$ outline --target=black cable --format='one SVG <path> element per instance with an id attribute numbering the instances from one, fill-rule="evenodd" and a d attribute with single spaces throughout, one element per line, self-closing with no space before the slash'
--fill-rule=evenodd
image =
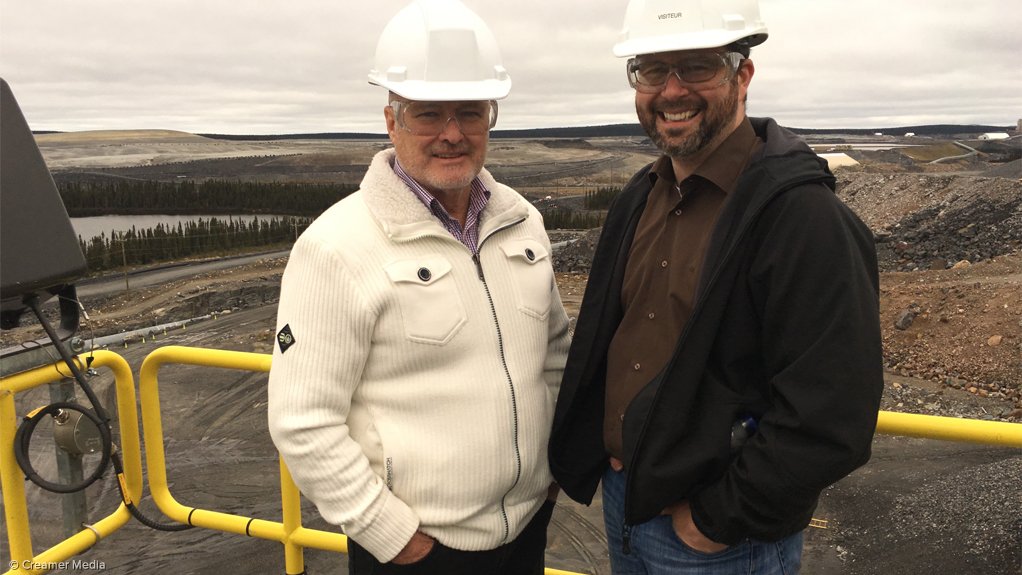
<path id="1" fill-rule="evenodd" d="M 112 442 L 109 425 L 100 420 L 97 416 L 85 409 L 80 404 L 65 402 L 58 402 L 46 406 L 37 410 L 27 417 L 17 429 L 14 440 L 14 451 L 16 460 L 28 479 L 37 485 L 49 491 L 59 493 L 73 493 L 84 489 L 93 483 L 103 475 L 109 465 L 112 448 Z M 80 482 L 72 484 L 54 483 L 44 479 L 37 473 L 32 465 L 28 454 L 31 435 L 40 421 L 47 415 L 55 417 L 63 410 L 77 411 L 82 414 L 96 425 L 100 433 L 102 444 L 102 453 L 100 463 L 91 474 Z"/>
<path id="2" fill-rule="evenodd" d="M 122 499 L 132 516 L 148 527 L 163 531 L 180 531 L 192 528 L 190 524 L 166 524 L 157 522 L 143 515 L 129 498 L 124 484 L 123 465 L 119 456 L 113 448 L 110 422 L 110 418 L 76 364 L 74 359 L 52 327 L 41 312 L 37 295 L 32 295 L 25 298 L 24 303 L 31 308 L 78 384 L 83 390 L 96 413 L 91 412 L 76 403 L 62 402 L 51 404 L 34 412 L 19 427 L 15 435 L 15 458 L 28 479 L 40 487 L 49 491 L 59 493 L 71 493 L 83 490 L 103 475 L 112 461 L 118 478 L 118 484 Z M 31 464 L 28 454 L 29 443 L 33 431 L 44 415 L 56 416 L 61 409 L 78 411 L 95 424 L 100 433 L 102 444 L 101 460 L 95 471 L 87 478 L 81 482 L 71 485 L 52 483 L 40 477 Z"/>
<path id="3" fill-rule="evenodd" d="M 86 384 L 83 376 L 69 352 L 65 347 L 53 328 L 43 315 L 39 306 L 38 296 L 33 295 L 26 298 L 24 302 L 32 309 L 63 360 L 71 371 L 75 379 L 82 388 L 93 407 L 96 414 L 103 423 L 109 426 L 109 417 L 90 387 Z"/>
<path id="4" fill-rule="evenodd" d="M 193 525 L 181 523 L 175 523 L 171 524 L 158 522 L 145 516 L 128 497 L 122 480 L 123 476 L 123 465 L 119 455 L 115 451 L 112 456 L 112 460 L 114 467 L 119 479 L 118 485 L 122 495 L 122 500 L 133 517 L 148 527 L 156 530 L 172 532 L 188 530 L 194 527 Z"/>

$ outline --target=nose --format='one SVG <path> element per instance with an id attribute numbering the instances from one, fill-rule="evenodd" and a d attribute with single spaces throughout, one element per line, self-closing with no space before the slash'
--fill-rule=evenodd
<path id="1" fill-rule="evenodd" d="M 447 120 L 439 136 L 443 140 L 453 142 L 457 142 L 463 139 L 464 135 L 455 116 L 450 116 Z"/>
<path id="2" fill-rule="evenodd" d="M 661 93 L 667 95 L 686 94 L 692 90 L 682 80 L 677 70 L 671 69 L 664 86 Z"/>

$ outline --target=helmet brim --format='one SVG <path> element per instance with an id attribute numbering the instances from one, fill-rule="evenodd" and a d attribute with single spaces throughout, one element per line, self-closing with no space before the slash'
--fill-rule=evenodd
<path id="1" fill-rule="evenodd" d="M 433 82 L 417 80 L 389 81 L 377 78 L 370 74 L 369 83 L 385 88 L 406 99 L 416 101 L 479 101 L 498 100 L 507 97 L 511 88 L 511 82 L 510 78 L 502 80 Z"/>
<path id="2" fill-rule="evenodd" d="M 747 48 L 759 45 L 766 41 L 768 36 L 767 29 L 764 27 L 753 31 L 743 30 L 736 33 L 716 30 L 700 32 L 686 32 L 677 34 L 631 39 L 617 43 L 613 48 L 614 55 L 618 57 L 632 57 L 640 55 L 686 50 L 694 50 L 724 47 L 733 44 L 739 44 Z"/>

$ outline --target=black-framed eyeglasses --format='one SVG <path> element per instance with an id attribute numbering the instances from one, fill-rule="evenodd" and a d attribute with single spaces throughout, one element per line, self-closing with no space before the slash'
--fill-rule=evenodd
<path id="1" fill-rule="evenodd" d="M 738 52 L 717 53 L 708 52 L 687 56 L 683 59 L 672 62 L 663 61 L 650 56 L 633 57 L 627 61 L 627 72 L 629 83 L 635 90 L 645 93 L 655 93 L 661 91 L 672 73 L 683 83 L 691 85 L 706 84 L 720 77 L 717 85 L 725 84 L 738 69 L 744 57 Z"/>
<path id="2" fill-rule="evenodd" d="M 450 121 L 454 120 L 461 132 L 466 135 L 483 135 L 496 125 L 498 109 L 496 101 L 434 102 L 412 101 L 400 101 L 396 100 L 389 103 L 394 112 L 397 125 L 414 135 L 427 136 L 438 136 L 443 132 Z"/>

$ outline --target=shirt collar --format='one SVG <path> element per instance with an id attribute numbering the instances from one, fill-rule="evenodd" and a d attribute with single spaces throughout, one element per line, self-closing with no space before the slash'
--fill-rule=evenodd
<path id="1" fill-rule="evenodd" d="M 395 157 L 393 163 L 394 171 L 420 201 L 433 213 L 441 213 L 449 220 L 453 219 L 440 202 L 425 187 L 420 184 L 406 172 Z M 478 206 L 477 215 L 490 197 L 491 193 L 477 176 L 470 182 L 470 213 L 474 206 Z"/>
<path id="2" fill-rule="evenodd" d="M 747 116 L 740 124 L 694 172 L 692 176 L 698 176 L 710 182 L 727 194 L 733 192 L 738 178 L 744 169 L 753 153 L 761 147 L 762 142 L 757 136 Z M 653 165 L 648 175 L 652 185 L 660 178 L 664 178 L 671 182 L 675 180 L 674 170 L 669 156 L 663 155 Z"/>

